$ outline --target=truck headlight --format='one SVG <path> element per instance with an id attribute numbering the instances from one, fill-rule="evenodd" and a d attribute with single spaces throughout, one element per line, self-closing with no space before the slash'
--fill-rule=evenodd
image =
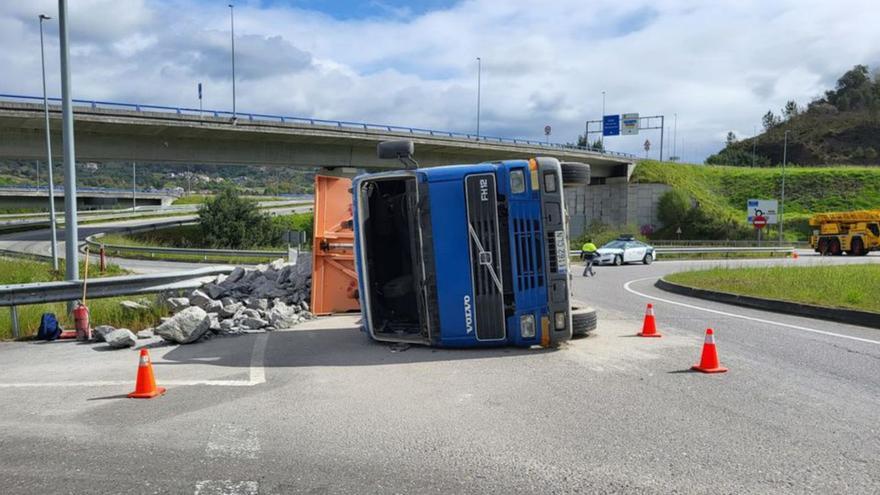
<path id="1" fill-rule="evenodd" d="M 555 328 L 558 330 L 562 330 L 565 328 L 566 320 L 566 312 L 555 312 Z"/>
<path id="2" fill-rule="evenodd" d="M 521 316 L 520 321 L 520 330 L 522 338 L 534 338 L 536 334 L 536 326 L 535 319 L 534 315 L 530 314 Z"/>

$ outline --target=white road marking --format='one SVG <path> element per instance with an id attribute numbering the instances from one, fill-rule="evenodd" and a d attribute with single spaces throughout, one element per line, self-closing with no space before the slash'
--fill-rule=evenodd
<path id="1" fill-rule="evenodd" d="M 807 332 L 845 339 L 867 343 L 871 344 L 880 345 L 880 341 L 863 338 L 814 329 L 806 327 L 753 317 L 702 307 L 648 295 L 631 288 L 631 284 L 648 280 L 655 280 L 660 277 L 647 277 L 629 281 L 624 284 L 624 289 L 629 292 L 642 297 L 653 300 L 684 307 L 700 311 L 767 324 Z"/>
<path id="2" fill-rule="evenodd" d="M 212 480 L 205 480 L 196 482 L 194 495 L 257 495 L 259 492 L 259 484 L 255 481 Z"/>
<path id="3" fill-rule="evenodd" d="M 268 334 L 259 334 L 255 340 L 250 363 L 248 380 L 163 380 L 157 376 L 157 385 L 165 387 L 174 386 L 197 386 L 248 387 L 266 383 L 265 366 L 265 351 L 267 346 Z M 134 386 L 134 381 L 118 381 L 52 382 L 0 383 L 0 389 L 21 388 L 84 387 L 119 386 Z"/>
<path id="4" fill-rule="evenodd" d="M 257 459 L 260 451 L 260 446 L 256 431 L 252 428 L 233 424 L 214 424 L 205 451 L 206 457 L 217 459 Z"/>
<path id="5" fill-rule="evenodd" d="M 261 334 L 257 336 L 253 349 L 250 363 L 249 380 L 249 385 L 255 385 L 262 384 L 266 382 L 264 362 L 265 360 L 265 351 L 267 346 L 268 334 Z"/>

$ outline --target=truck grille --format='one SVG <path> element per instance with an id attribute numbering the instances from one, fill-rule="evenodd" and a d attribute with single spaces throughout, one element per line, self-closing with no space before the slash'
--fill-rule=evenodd
<path id="1" fill-rule="evenodd" d="M 541 238 L 542 234 L 540 220 L 540 210 L 528 207 L 524 205 L 511 206 L 511 224 L 513 228 L 516 259 L 516 285 L 519 292 L 529 291 L 543 287 L 545 283 L 544 276 L 543 260 Z"/>
<path id="2" fill-rule="evenodd" d="M 465 177 L 465 185 L 473 285 L 474 291 L 474 319 L 476 327 L 477 340 L 499 340 L 505 338 L 504 304 L 501 256 L 499 233 L 496 183 L 494 174 L 477 174 Z"/>

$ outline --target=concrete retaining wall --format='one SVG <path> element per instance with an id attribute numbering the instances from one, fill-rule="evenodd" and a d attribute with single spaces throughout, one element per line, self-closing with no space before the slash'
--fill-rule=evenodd
<path id="1" fill-rule="evenodd" d="M 626 225 L 635 225 L 640 227 L 649 224 L 659 228 L 661 224 L 657 218 L 657 205 L 662 194 L 672 188 L 664 184 L 629 184 L 622 178 L 609 178 L 605 184 L 592 185 L 565 189 L 565 199 L 571 221 L 571 237 L 579 237 L 590 224 L 597 222 L 615 226 Z"/>

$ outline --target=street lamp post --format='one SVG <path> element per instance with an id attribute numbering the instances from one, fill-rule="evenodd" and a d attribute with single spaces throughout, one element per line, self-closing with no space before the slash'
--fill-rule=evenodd
<path id="1" fill-rule="evenodd" d="M 64 178 L 65 200 L 65 234 L 66 280 L 78 280 L 78 245 L 77 196 L 74 136 L 74 123 L 72 105 L 71 73 L 69 59 L 69 37 L 67 19 L 67 0 L 58 0 L 61 71 L 62 106 L 62 136 L 63 140 L 65 173 Z"/>
<path id="2" fill-rule="evenodd" d="M 602 128 L 602 132 L 600 135 L 602 146 L 602 150 L 604 151 L 605 150 L 604 145 L 604 119 L 606 111 L 606 102 L 605 98 L 606 92 L 602 90 L 602 123 L 603 121 Z"/>
<path id="3" fill-rule="evenodd" d="M 787 146 L 788 136 L 790 131 L 786 130 L 784 133 L 784 143 L 783 154 L 782 173 L 781 194 L 781 198 L 779 216 L 779 233 L 780 245 L 783 241 L 783 217 L 784 213 L 785 191 L 785 170 L 787 158 Z"/>
<path id="4" fill-rule="evenodd" d="M 233 121 L 235 121 L 237 117 L 236 110 L 236 89 L 235 66 L 235 45 L 234 22 L 234 5 L 229 3 L 230 12 L 231 34 L 231 52 L 232 74 L 232 99 Z"/>
<path id="5" fill-rule="evenodd" d="M 54 201 L 54 186 L 53 169 L 49 115 L 46 80 L 43 29 L 43 22 L 52 18 L 44 14 L 39 14 L 40 28 L 40 39 L 43 93 L 46 142 L 47 159 L 48 177 L 48 188 L 50 219 L 51 243 L 51 252 L 52 256 L 53 270 L 57 272 L 59 268 L 58 260 L 57 247 L 56 215 Z"/>
<path id="6" fill-rule="evenodd" d="M 133 213 L 136 209 L 136 162 L 132 162 L 132 206 Z"/>
<path id="7" fill-rule="evenodd" d="M 753 126 L 753 144 L 752 163 L 752 167 L 753 169 L 756 165 L 756 148 L 758 136 L 757 133 L 756 126 Z"/>
<path id="8" fill-rule="evenodd" d="M 477 118 L 476 135 L 478 141 L 480 137 L 480 121 L 481 99 L 481 58 L 477 57 L 476 59 L 478 63 L 478 74 L 477 97 Z"/>

